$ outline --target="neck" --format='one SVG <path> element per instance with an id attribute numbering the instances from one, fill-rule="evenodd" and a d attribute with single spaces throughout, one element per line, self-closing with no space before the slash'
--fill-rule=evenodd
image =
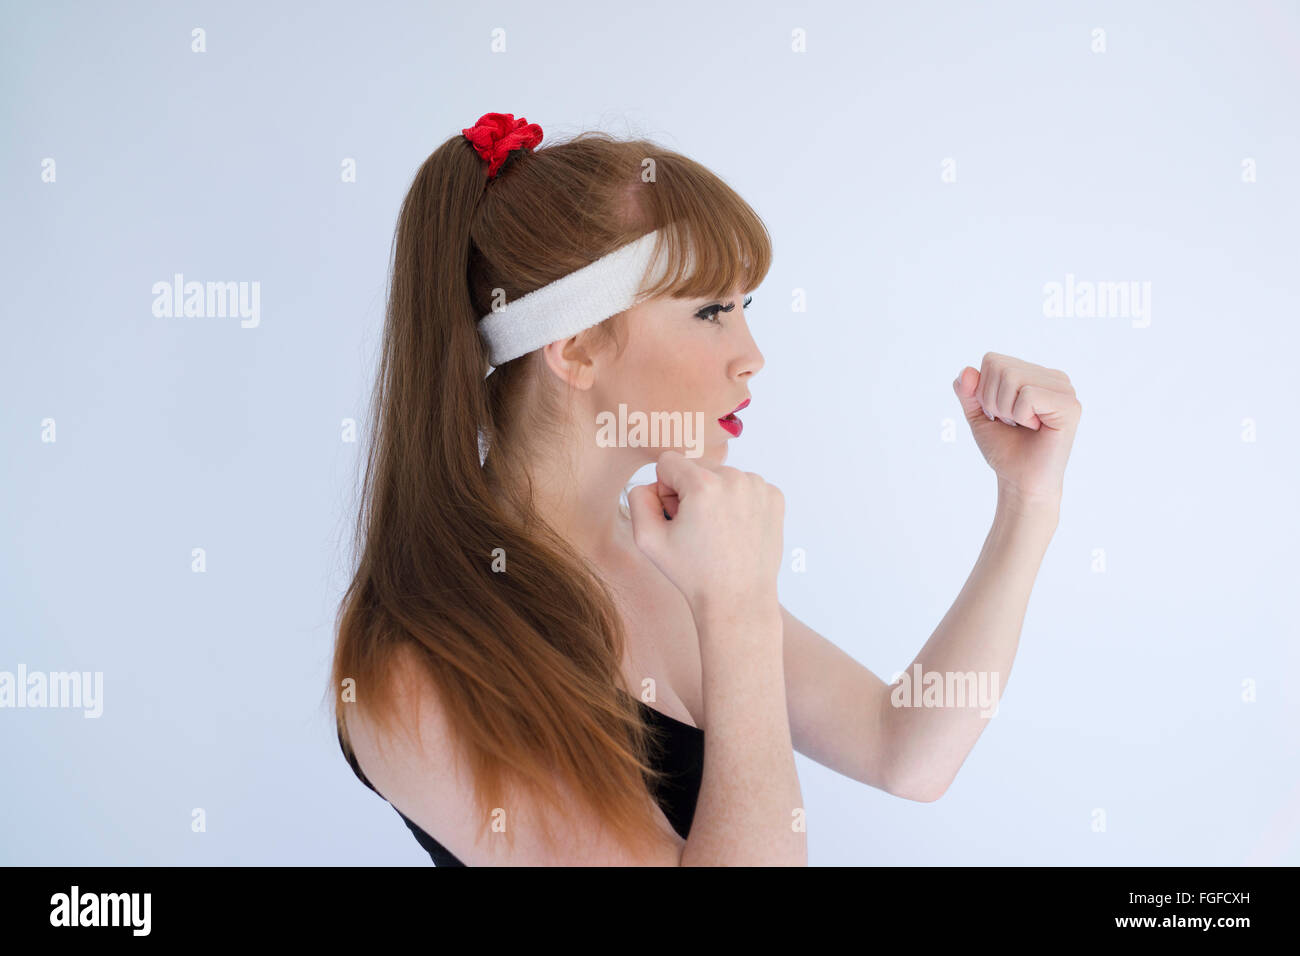
<path id="1" fill-rule="evenodd" d="M 563 440 L 550 431 L 531 430 L 533 441 L 509 432 L 498 437 L 509 449 L 509 455 L 488 453 L 490 481 L 497 487 L 507 487 L 519 496 L 528 496 L 530 486 L 533 509 L 551 528 L 585 556 L 599 564 L 626 550 L 631 540 L 631 524 L 621 511 L 621 496 L 636 470 L 645 463 L 637 448 L 604 448 L 596 446 L 593 430 L 574 426 L 564 431 Z"/>

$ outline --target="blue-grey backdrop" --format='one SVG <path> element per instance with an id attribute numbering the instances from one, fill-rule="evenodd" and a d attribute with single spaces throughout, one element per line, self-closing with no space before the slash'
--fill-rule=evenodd
<path id="1" fill-rule="evenodd" d="M 6 5 L 0 15 L 0 204 L 5 348 L 0 349 L 0 670 L 101 672 L 103 709 L 0 708 L 0 864 L 427 863 L 397 815 L 351 776 L 321 702 L 345 560 L 359 444 L 345 440 L 344 419 L 361 419 L 371 381 L 395 214 L 416 167 L 444 139 L 491 110 L 525 116 L 553 139 L 590 127 L 648 136 L 710 164 L 756 206 L 774 236 L 775 262 L 748 315 L 767 362 L 728 463 L 763 474 L 787 493 L 786 548 L 806 553 L 806 571 L 782 570 L 782 602 L 886 680 L 909 663 L 952 602 L 979 552 L 996 492 L 948 383 L 990 350 L 1069 371 L 1084 407 L 1058 532 L 1041 568 L 1003 705 L 942 800 L 922 805 L 874 791 L 799 757 L 812 864 L 1300 864 L 1296 614 L 1297 422 L 1300 12 L 1283 0 L 1224 3 L 663 3 L 578 3 L 160 3 Z M 1052 282 L 1138 282 L 1150 308 L 1090 316 L 1051 316 L 1045 289 Z M 164 291 L 175 278 L 241 283 L 246 311 L 232 316 L 168 316 Z"/>

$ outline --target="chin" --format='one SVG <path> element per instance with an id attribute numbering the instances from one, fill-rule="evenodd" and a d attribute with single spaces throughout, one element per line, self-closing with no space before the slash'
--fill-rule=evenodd
<path id="1" fill-rule="evenodd" d="M 724 464 L 728 455 L 729 443 L 726 439 L 715 443 L 705 443 L 701 449 L 699 455 L 692 457 L 686 454 L 687 450 L 679 445 L 674 450 L 686 455 L 688 461 L 711 464 Z M 652 449 L 653 455 L 646 458 L 643 464 L 652 464 L 664 449 Z"/>
<path id="2" fill-rule="evenodd" d="M 706 444 L 702 450 L 701 455 L 697 458 L 692 460 L 698 462 L 705 462 L 715 464 L 724 464 L 727 457 L 729 448 L 729 442 L 722 441 L 715 444 Z"/>

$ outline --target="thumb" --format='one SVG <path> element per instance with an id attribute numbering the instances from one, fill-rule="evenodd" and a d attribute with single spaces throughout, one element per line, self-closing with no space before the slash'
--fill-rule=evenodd
<path id="1" fill-rule="evenodd" d="M 977 394 L 980 378 L 980 372 L 966 365 L 961 371 L 952 385 L 962 405 L 965 416 L 969 423 L 977 420 L 988 421 L 987 417 L 984 412 Z"/>
<path id="2" fill-rule="evenodd" d="M 633 536 L 636 546 L 648 554 L 662 538 L 668 520 L 665 516 L 663 506 L 653 484 L 635 486 L 628 493 L 629 511 L 633 527 Z"/>

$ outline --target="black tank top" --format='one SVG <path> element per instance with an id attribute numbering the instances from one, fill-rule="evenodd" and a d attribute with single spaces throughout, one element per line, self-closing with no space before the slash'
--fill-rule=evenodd
<path id="1" fill-rule="evenodd" d="M 704 731 L 660 712 L 638 699 L 642 712 L 652 726 L 662 729 L 662 746 L 656 745 L 652 738 L 651 763 L 656 769 L 668 775 L 653 794 L 669 822 L 683 839 L 687 838 L 692 822 L 702 778 L 704 746 Z M 457 867 L 466 865 L 398 810 L 394 808 L 421 846 L 429 853 L 435 865 Z M 354 755 L 348 752 L 339 734 L 339 743 L 354 772 L 363 784 L 382 797 L 364 775 Z"/>

